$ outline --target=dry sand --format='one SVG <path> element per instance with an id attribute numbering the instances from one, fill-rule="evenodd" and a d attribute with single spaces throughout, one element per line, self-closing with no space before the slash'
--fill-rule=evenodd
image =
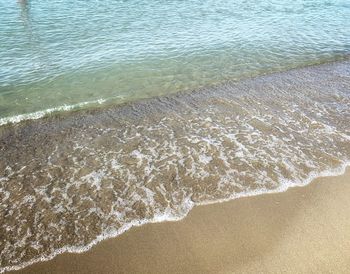
<path id="1" fill-rule="evenodd" d="M 196 207 L 183 221 L 151 224 L 135 228 L 114 239 L 104 241 L 84 254 L 63 254 L 50 261 L 36 264 L 14 273 L 169 273 L 350 273 L 350 168 L 343 176 L 322 178 L 305 187 L 290 189 L 286 192 L 239 199 L 225 203 Z"/>

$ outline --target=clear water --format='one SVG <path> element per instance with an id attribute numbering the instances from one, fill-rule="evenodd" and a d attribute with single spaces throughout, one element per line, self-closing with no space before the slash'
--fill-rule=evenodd
<path id="1" fill-rule="evenodd" d="M 151 0 L 130 1 L 94 0 L 84 1 L 52 0 L 10 1 L 0 0 L 0 118 L 13 116 L 66 105 L 71 105 L 103 99 L 109 102 L 121 102 L 184 90 L 192 89 L 234 79 L 337 59 L 350 51 L 350 4 L 349 0 L 271 1 L 229 1 L 215 0 L 169 1 Z"/>

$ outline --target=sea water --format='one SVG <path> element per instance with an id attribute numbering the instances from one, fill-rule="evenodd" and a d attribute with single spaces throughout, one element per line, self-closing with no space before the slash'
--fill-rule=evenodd
<path id="1" fill-rule="evenodd" d="M 247 1 L 199 0 L 184 1 L 172 0 L 167 1 L 151 0 L 128 1 L 98 0 L 79 1 L 33 0 L 9 1 L 1 0 L 0 5 L 0 114 L 1 124 L 22 119 L 42 117 L 46 112 L 69 110 L 73 108 L 93 106 L 110 102 L 117 103 L 199 88 L 231 80 L 333 60 L 350 53 L 350 3 L 346 0 Z"/>

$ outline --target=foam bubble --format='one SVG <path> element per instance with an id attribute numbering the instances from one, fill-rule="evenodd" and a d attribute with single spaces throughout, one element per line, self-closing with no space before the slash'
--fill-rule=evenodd
<path id="1" fill-rule="evenodd" d="M 53 113 L 58 112 L 69 111 L 83 107 L 88 105 L 97 104 L 101 104 L 105 102 L 107 100 L 102 99 L 98 99 L 98 100 L 82 102 L 77 104 L 69 105 L 65 105 L 44 110 L 38 111 L 31 113 L 17 115 L 8 117 L 0 118 L 0 126 L 1 126 L 12 123 L 18 123 L 22 121 L 29 120 L 34 120 L 42 118 L 47 115 Z"/>

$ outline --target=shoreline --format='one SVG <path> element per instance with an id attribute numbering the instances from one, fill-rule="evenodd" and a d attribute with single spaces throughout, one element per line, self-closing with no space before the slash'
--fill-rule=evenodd
<path id="1" fill-rule="evenodd" d="M 86 252 L 81 254 L 67 253 L 62 254 L 49 261 L 37 263 L 20 270 L 4 272 L 13 274 L 26 273 L 124 273 L 188 273 L 238 273 L 274 272 L 283 271 L 289 273 L 325 272 L 332 271 L 344 274 L 350 265 L 350 244 L 346 232 L 350 230 L 350 212 L 346 210 L 350 202 L 347 198 L 350 192 L 350 168 L 348 167 L 344 175 L 318 178 L 303 187 L 293 187 L 284 192 L 247 197 L 216 204 L 197 206 L 191 210 L 187 217 L 179 221 L 147 224 L 140 227 L 135 227 L 115 238 L 105 240 Z"/>
<path id="2" fill-rule="evenodd" d="M 269 75 L 188 94 L 177 94 L 98 111 L 77 112 L 72 115 L 53 116 L 9 127 L 0 128 L 0 151 L 4 156 L 0 163 L 0 188 L 5 208 L 2 229 L 19 233 L 3 233 L 3 266 L 13 268 L 40 260 L 47 260 L 63 252 L 85 251 L 103 239 L 120 235 L 132 226 L 161 221 L 182 219 L 194 205 L 213 203 L 270 192 L 281 192 L 291 187 L 307 185 L 314 177 L 329 175 L 330 171 L 337 172 L 348 164 L 350 150 L 349 143 L 347 114 L 349 77 L 349 61 L 330 64 Z M 23 219 L 28 221 L 21 226 Z"/>
<path id="3" fill-rule="evenodd" d="M 243 199 L 264 195 L 278 194 L 286 192 L 294 188 L 301 188 L 306 187 L 311 184 L 315 181 L 321 180 L 324 178 L 329 178 L 347 176 L 350 182 L 350 161 L 337 168 L 323 172 L 317 176 L 312 174 L 302 185 L 287 186 L 289 185 L 282 186 L 281 188 L 272 190 L 271 191 L 265 190 L 265 192 L 253 193 L 249 193 L 245 195 L 234 197 L 228 198 L 224 200 L 220 200 L 196 204 L 192 204 L 187 213 L 183 216 L 178 217 L 164 216 L 164 219 L 146 221 L 143 223 L 136 223 L 132 224 L 116 234 L 117 235 L 101 235 L 87 246 L 81 247 L 82 248 L 72 247 L 73 248 L 68 247 L 63 250 L 59 250 L 50 257 L 39 258 L 33 262 L 28 262 L 21 266 L 15 267 L 11 267 L 8 271 L 7 269 L 3 270 L 0 269 L 0 273 L 10 273 L 14 272 L 21 271 L 33 265 L 43 262 L 48 262 L 54 259 L 58 256 L 65 254 L 82 254 L 88 252 L 96 246 L 105 241 L 112 240 L 126 233 L 135 228 L 142 227 L 146 225 L 157 224 L 172 222 L 180 222 L 187 218 L 195 208 L 203 206 L 208 206 L 213 205 L 233 202 L 234 200 Z"/>

